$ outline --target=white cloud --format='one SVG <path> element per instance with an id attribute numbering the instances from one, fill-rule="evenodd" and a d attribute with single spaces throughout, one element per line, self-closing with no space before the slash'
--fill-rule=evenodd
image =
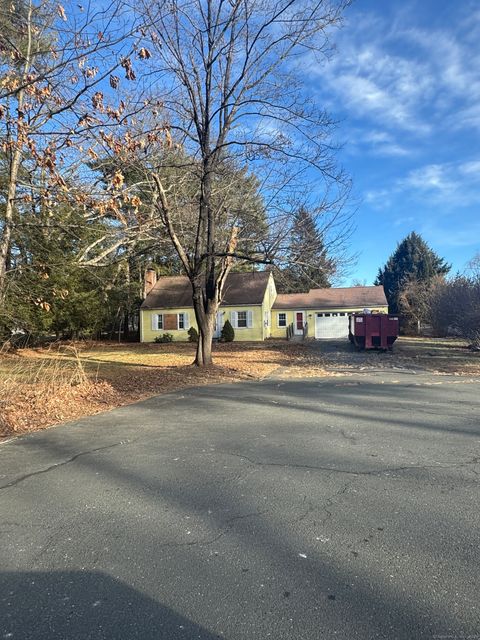
<path id="1" fill-rule="evenodd" d="M 475 176 L 480 182 L 480 160 L 474 160 L 461 164 L 459 168 L 460 172 L 469 176 Z"/>
<path id="2" fill-rule="evenodd" d="M 362 143 L 366 143 L 375 154 L 383 156 L 394 156 L 398 157 L 403 156 L 408 156 L 412 154 L 412 150 L 396 142 L 394 136 L 385 131 L 373 130 L 362 133 L 361 138 Z"/>
<path id="3" fill-rule="evenodd" d="M 377 209 L 384 209 L 390 207 L 394 201 L 400 199 L 422 205 L 422 208 L 435 207 L 440 216 L 443 212 L 447 214 L 456 209 L 476 204 L 480 201 L 480 159 L 476 158 L 465 162 L 455 163 L 456 162 L 429 164 L 410 170 L 404 177 L 396 179 L 388 188 L 383 187 L 366 191 L 364 195 L 364 201 Z"/>
<path id="4" fill-rule="evenodd" d="M 402 155 L 401 150 L 407 146 L 406 136 L 412 148 L 420 138 L 441 134 L 444 129 L 480 129 L 480 37 L 480 11 L 466 20 L 467 12 L 459 10 L 456 24 L 445 23 L 441 26 L 421 27 L 418 16 L 421 6 L 410 3 L 402 9 L 397 9 L 392 20 L 385 16 L 352 11 L 345 27 L 337 39 L 337 55 L 326 65 L 321 65 L 309 54 L 302 61 L 301 71 L 311 74 L 313 83 L 320 86 L 319 90 L 326 99 L 333 96 L 332 105 L 335 110 L 344 109 L 350 120 L 365 121 L 378 128 L 388 132 L 394 137 L 389 146 L 378 145 L 375 150 L 381 155 Z"/>
<path id="5" fill-rule="evenodd" d="M 454 171 L 451 165 L 443 164 L 431 164 L 411 171 L 406 178 L 400 181 L 399 184 L 407 188 L 411 188 L 423 191 L 449 193 L 455 191 L 458 185 L 453 175 Z"/>

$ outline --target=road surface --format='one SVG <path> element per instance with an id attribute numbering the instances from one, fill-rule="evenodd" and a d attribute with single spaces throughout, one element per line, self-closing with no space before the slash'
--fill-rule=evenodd
<path id="1" fill-rule="evenodd" d="M 455 377 L 381 371 L 319 379 L 267 381 L 205 387 L 174 393 L 7 442 L 0 447 L 0 639 L 65 640 L 69 639 L 260 640 L 373 639 L 480 638 L 479 476 L 480 472 L 480 383 Z"/>

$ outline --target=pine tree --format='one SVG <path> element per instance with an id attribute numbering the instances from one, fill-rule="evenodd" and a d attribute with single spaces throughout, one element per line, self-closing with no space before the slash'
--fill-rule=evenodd
<path id="1" fill-rule="evenodd" d="M 384 266 L 379 269 L 375 284 L 383 285 L 391 313 L 402 313 L 401 297 L 406 288 L 416 284 L 427 286 L 437 276 L 443 276 L 447 274 L 452 266 L 434 252 L 418 233 L 412 232 L 401 241 Z"/>
<path id="2" fill-rule="evenodd" d="M 305 292 L 312 288 L 323 288 L 331 286 L 330 277 L 335 273 L 335 265 L 333 260 L 329 258 L 322 233 L 318 230 L 314 215 L 307 209 L 302 207 L 296 212 L 292 228 L 292 232 L 288 250 L 287 267 L 276 276 L 279 281 L 279 291 L 286 293 L 295 292 Z"/>

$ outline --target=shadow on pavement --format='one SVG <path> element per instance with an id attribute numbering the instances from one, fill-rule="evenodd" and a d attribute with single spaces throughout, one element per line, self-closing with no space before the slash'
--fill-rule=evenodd
<path id="1" fill-rule="evenodd" d="M 214 635 L 186 618 L 127 585 L 105 574 L 94 571 L 53 571 L 49 572 L 0 572 L 0 637 L 27 640 L 87 640 L 113 639 L 172 640 L 181 639 L 218 640 L 220 636 Z"/>

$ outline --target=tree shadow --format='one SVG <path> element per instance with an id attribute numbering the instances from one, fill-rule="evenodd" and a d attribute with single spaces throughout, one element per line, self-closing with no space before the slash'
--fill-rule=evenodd
<path id="1" fill-rule="evenodd" d="M 27 640 L 135 640 L 174 640 L 179 639 L 218 640 L 221 636 L 211 633 L 204 628 L 119 580 L 97 571 L 69 571 L 0 572 L 0 637 Z"/>

